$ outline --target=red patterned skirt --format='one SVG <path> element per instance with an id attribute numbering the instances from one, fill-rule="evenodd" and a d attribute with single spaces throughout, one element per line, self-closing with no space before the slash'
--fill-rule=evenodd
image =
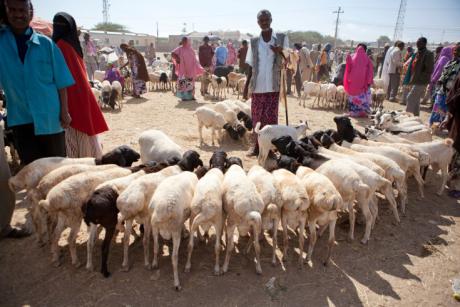
<path id="1" fill-rule="evenodd" d="M 252 102 L 251 107 L 252 119 L 254 127 L 260 121 L 262 129 L 265 125 L 277 125 L 278 123 L 279 96 L 279 92 L 272 92 L 268 93 L 252 93 Z M 254 134 L 254 141 L 257 145 L 257 135 Z"/>

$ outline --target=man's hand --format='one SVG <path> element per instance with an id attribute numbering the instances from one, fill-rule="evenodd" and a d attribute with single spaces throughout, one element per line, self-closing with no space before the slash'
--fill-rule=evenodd
<path id="1" fill-rule="evenodd" d="M 70 124 L 72 120 L 70 114 L 66 111 L 62 111 L 60 115 L 60 119 L 61 125 L 63 129 L 66 129 L 70 127 Z"/>
<path id="2" fill-rule="evenodd" d="M 276 54 L 281 54 L 283 50 L 283 48 L 281 46 L 275 45 L 276 46 L 270 45 L 271 50 Z"/>

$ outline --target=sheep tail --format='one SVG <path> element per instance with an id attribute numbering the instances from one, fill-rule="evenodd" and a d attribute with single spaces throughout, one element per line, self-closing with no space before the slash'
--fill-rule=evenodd
<path id="1" fill-rule="evenodd" d="M 269 204 L 266 209 L 270 216 L 276 216 L 278 212 L 278 207 L 274 204 Z"/>
<path id="2" fill-rule="evenodd" d="M 254 132 L 258 134 L 260 133 L 261 122 L 257 122 L 255 129 L 254 127 Z"/>
<path id="3" fill-rule="evenodd" d="M 448 138 L 444 140 L 444 144 L 448 146 L 448 147 L 452 147 L 454 142 L 453 139 L 449 138 Z"/>
<path id="4" fill-rule="evenodd" d="M 249 225 L 253 228 L 254 234 L 259 233 L 260 233 L 262 225 L 262 218 L 260 213 L 256 211 L 252 211 L 247 214 L 247 218 Z"/>
<path id="5" fill-rule="evenodd" d="M 46 200 L 40 200 L 39 202 L 39 206 L 49 211 L 49 209 L 50 205 L 49 200 L 45 199 Z"/>

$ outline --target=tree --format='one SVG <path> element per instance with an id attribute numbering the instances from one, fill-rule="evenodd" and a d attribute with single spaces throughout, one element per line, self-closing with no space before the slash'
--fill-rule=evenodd
<path id="1" fill-rule="evenodd" d="M 378 47 L 383 46 L 387 43 L 391 43 L 391 39 L 387 36 L 385 35 L 381 35 L 383 36 L 380 36 L 377 40 Z"/>
<path id="2" fill-rule="evenodd" d="M 126 26 L 120 24 L 114 23 L 109 23 L 111 22 L 107 23 L 99 23 L 94 26 L 92 30 L 102 31 L 113 32 L 130 32 Z"/>

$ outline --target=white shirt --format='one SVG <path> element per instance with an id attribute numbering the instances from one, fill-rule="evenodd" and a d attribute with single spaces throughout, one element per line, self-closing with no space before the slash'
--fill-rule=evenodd
<path id="1" fill-rule="evenodd" d="M 270 46 L 275 44 L 276 32 L 272 30 L 272 35 L 271 39 L 268 43 L 263 40 L 262 33 L 259 37 L 258 54 L 258 73 L 255 85 L 254 93 L 266 93 L 273 92 L 273 64 L 275 60 L 275 55 Z M 252 50 L 251 43 L 249 43 L 248 51 L 246 57 L 246 63 L 252 67 L 253 67 L 253 54 Z M 289 49 L 289 42 L 286 34 L 283 45 L 283 49 Z"/>
<path id="2" fill-rule="evenodd" d="M 397 47 L 395 47 L 391 53 L 390 55 L 390 59 L 389 64 L 388 73 L 392 74 L 396 73 L 396 70 L 400 67 L 402 66 L 402 54 L 401 50 Z"/>

